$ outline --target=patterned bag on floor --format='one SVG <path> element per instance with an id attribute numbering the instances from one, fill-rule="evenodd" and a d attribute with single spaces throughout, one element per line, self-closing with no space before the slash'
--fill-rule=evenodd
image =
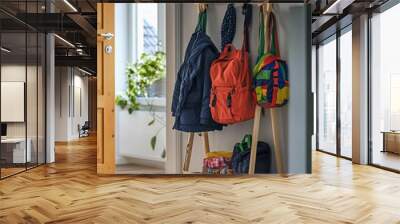
<path id="1" fill-rule="evenodd" d="M 206 174 L 220 174 L 225 175 L 232 174 L 232 164 L 231 162 L 232 152 L 228 151 L 217 151 L 215 152 L 210 152 L 208 153 L 203 161 L 203 173 Z"/>

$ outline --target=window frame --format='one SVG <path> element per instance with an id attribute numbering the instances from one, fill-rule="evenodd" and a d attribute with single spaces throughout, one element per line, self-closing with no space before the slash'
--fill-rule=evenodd
<path id="1" fill-rule="evenodd" d="M 340 87 L 341 81 L 341 72 L 340 61 L 341 57 L 340 52 L 340 40 L 341 36 L 348 32 L 352 32 L 352 23 L 351 23 L 340 29 L 336 30 L 336 32 L 322 40 L 319 41 L 316 45 L 316 106 L 316 123 L 317 121 L 316 128 L 316 151 L 322 152 L 328 154 L 341 158 L 347 159 L 348 160 L 352 160 L 352 158 L 342 155 L 341 148 L 341 120 L 340 116 L 341 108 L 340 109 L 341 101 L 340 96 L 341 91 Z M 320 118 L 319 117 L 319 113 L 320 109 L 319 104 L 319 87 L 320 83 L 319 64 L 319 49 L 320 45 L 327 43 L 331 41 L 336 41 L 336 152 L 334 153 L 325 150 L 320 148 L 319 137 L 320 132 L 319 127 Z"/>
<path id="2" fill-rule="evenodd" d="M 138 51 L 139 40 L 138 36 L 141 35 L 139 32 L 137 32 L 139 24 L 138 23 L 138 9 L 137 4 L 150 4 L 148 3 L 131 3 L 129 9 L 129 20 L 128 25 L 131 30 L 129 38 L 129 52 L 133 52 L 128 55 L 129 61 L 136 61 L 140 57 L 140 53 Z M 161 42 L 161 47 L 159 50 L 166 51 L 166 23 L 165 25 L 166 17 L 166 7 L 165 3 L 153 3 L 157 5 L 157 34 L 159 37 L 159 42 Z M 166 105 L 166 94 L 165 96 L 147 97 L 137 97 L 138 102 L 142 105 L 146 105 L 150 101 L 154 103 L 158 106 L 165 107 Z"/>

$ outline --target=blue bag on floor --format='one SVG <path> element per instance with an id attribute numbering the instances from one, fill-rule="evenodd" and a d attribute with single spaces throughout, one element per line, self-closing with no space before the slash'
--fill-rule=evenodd
<path id="1" fill-rule="evenodd" d="M 233 174 L 247 174 L 249 169 L 250 155 L 252 136 L 247 134 L 240 143 L 236 143 L 233 151 L 232 160 L 232 164 Z M 257 153 L 255 169 L 255 173 L 271 173 L 271 150 L 268 144 L 264 142 L 259 141 L 257 145 Z"/>

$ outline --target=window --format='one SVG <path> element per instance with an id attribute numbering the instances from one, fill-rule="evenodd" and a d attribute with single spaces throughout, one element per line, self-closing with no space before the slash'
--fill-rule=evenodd
<path id="1" fill-rule="evenodd" d="M 347 158 L 352 158 L 352 25 L 346 27 L 318 45 L 317 52 L 317 135 L 317 149 L 326 152 L 342 157 Z"/>
<path id="2" fill-rule="evenodd" d="M 398 74 L 390 74 L 390 115 L 389 120 L 390 130 L 400 130 L 400 103 L 399 99 L 400 93 L 400 73 L 396 73 Z"/>
<path id="3" fill-rule="evenodd" d="M 318 52 L 318 57 L 317 61 L 318 65 L 318 97 L 317 103 L 318 105 L 318 126 L 317 145 L 317 149 L 332 153 L 336 153 L 336 116 L 336 84 L 337 80 L 336 67 L 336 39 L 333 38 L 325 43 L 319 45 Z"/>
<path id="4" fill-rule="evenodd" d="M 163 50 L 164 46 L 164 41 L 163 34 L 159 28 L 159 26 L 162 21 L 158 21 L 159 13 L 162 9 L 157 3 L 148 3 L 142 4 L 138 3 L 140 4 L 135 4 L 137 14 L 134 20 L 136 20 L 137 32 L 135 32 L 137 41 L 136 43 L 137 47 L 135 53 L 138 58 L 142 53 L 146 53 L 151 54 L 159 50 Z"/>
<path id="5" fill-rule="evenodd" d="M 137 13 L 132 13 L 133 17 L 133 27 L 135 32 L 133 32 L 133 49 L 132 49 L 134 61 L 141 57 L 139 56 L 144 53 L 149 54 L 153 54 L 157 51 L 165 51 L 165 4 L 149 3 L 138 3 L 133 5 L 133 11 Z M 160 97 L 165 98 L 165 79 L 162 79 L 153 84 L 149 89 L 148 93 L 149 97 Z"/>
<path id="6" fill-rule="evenodd" d="M 340 36 L 340 152 L 341 156 L 344 156 L 350 158 L 352 157 L 352 34 L 351 29 Z"/>
<path id="7" fill-rule="evenodd" d="M 397 5 L 381 13 L 374 14 L 371 20 L 371 51 L 370 106 L 370 140 L 372 141 L 370 154 L 372 163 L 381 166 L 396 170 L 400 170 L 400 106 L 399 100 L 400 92 L 400 64 L 398 60 L 398 54 L 400 51 L 400 31 L 396 28 L 400 19 L 400 5 Z"/>

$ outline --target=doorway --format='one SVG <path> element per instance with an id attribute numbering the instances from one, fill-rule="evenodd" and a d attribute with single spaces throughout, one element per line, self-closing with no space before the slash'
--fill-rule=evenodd
<path id="1" fill-rule="evenodd" d="M 166 34 L 165 23 L 166 19 L 165 4 L 151 3 L 130 3 L 126 4 L 115 4 L 115 62 L 115 79 L 116 107 L 116 174 L 160 174 L 165 173 L 164 169 L 166 161 L 166 120 L 167 116 L 166 97 L 166 61 L 165 45 Z M 152 69 L 147 68 L 151 63 Z M 141 88 L 132 88 L 136 86 Z"/>
<path id="2" fill-rule="evenodd" d="M 172 129 L 173 120 L 167 105 L 171 105 L 172 94 L 179 55 L 176 51 L 180 45 L 176 26 L 172 25 L 177 22 L 177 4 L 110 3 L 98 4 L 97 55 L 97 94 L 98 99 L 97 110 L 97 143 L 98 147 L 97 156 L 97 168 L 99 174 L 113 174 L 117 173 L 130 174 L 146 174 L 179 173 L 181 169 L 180 154 L 180 134 L 168 130 Z M 133 85 L 136 80 L 143 81 L 144 85 Z M 171 24 L 167 32 L 165 21 L 170 21 Z M 150 63 L 153 71 L 146 70 L 146 65 Z M 137 70 L 146 71 L 144 76 L 139 75 Z M 131 86 L 142 86 L 138 89 L 132 89 Z"/>

